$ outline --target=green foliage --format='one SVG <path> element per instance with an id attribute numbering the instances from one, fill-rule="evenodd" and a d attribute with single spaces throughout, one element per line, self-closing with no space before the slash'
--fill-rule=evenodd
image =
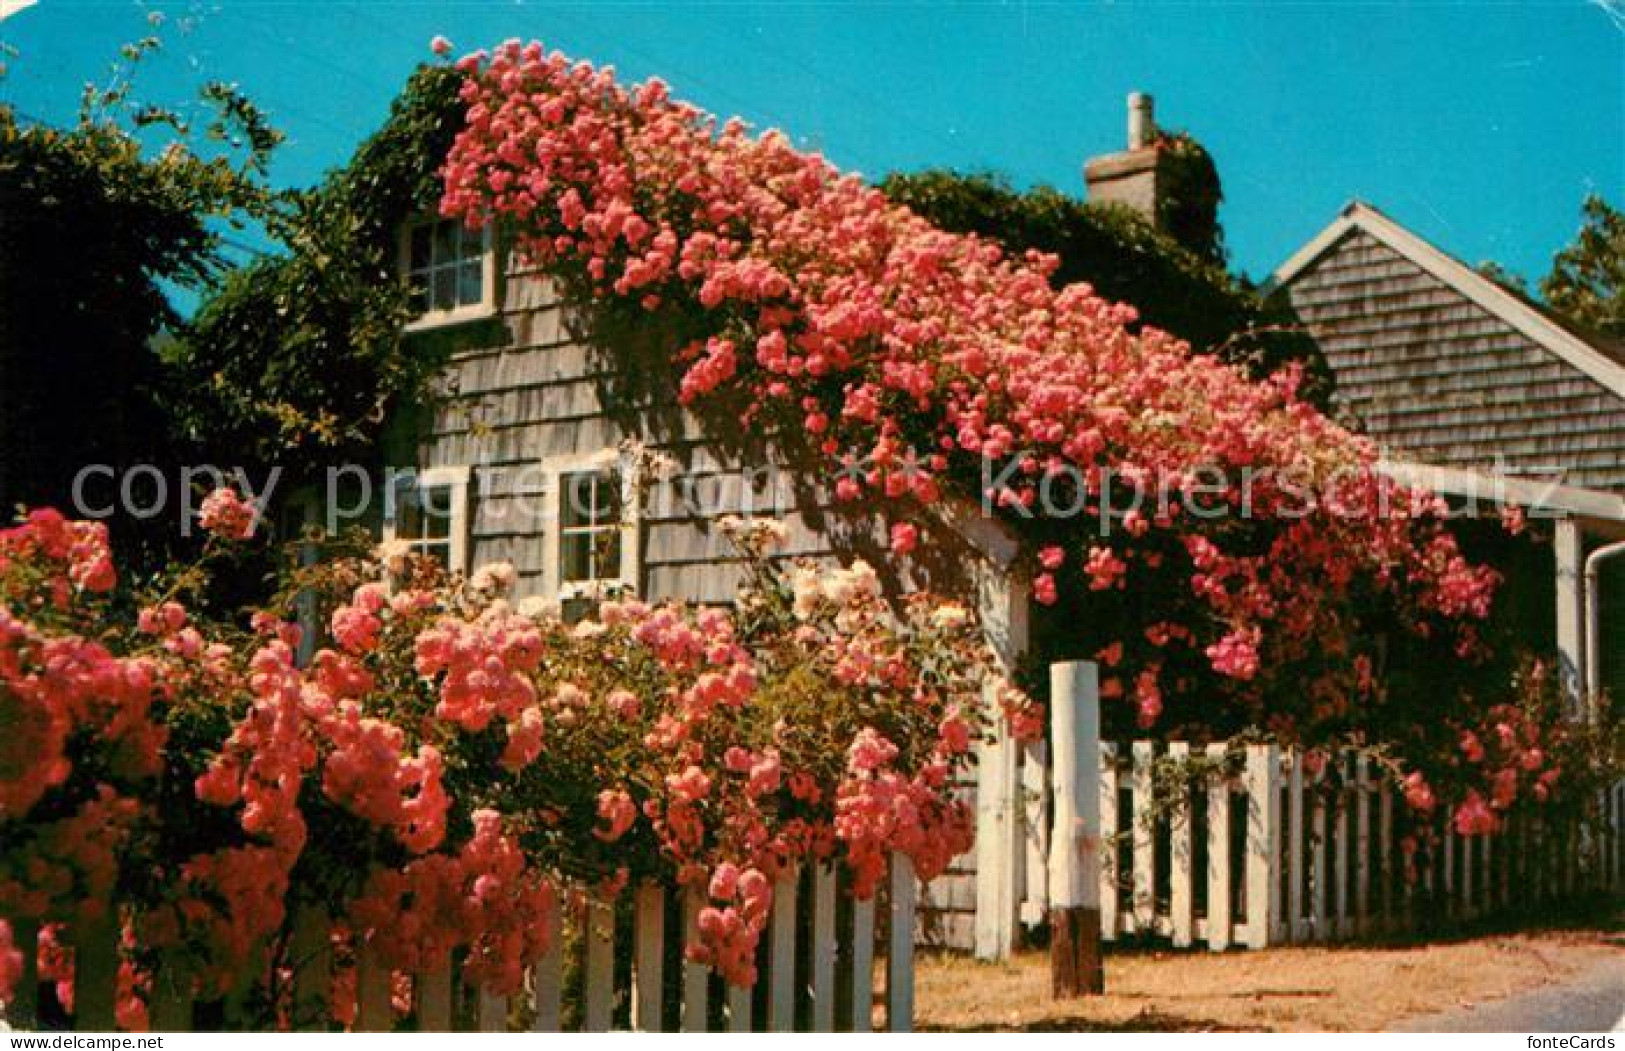
<path id="1" fill-rule="evenodd" d="M 1266 301 L 1225 272 L 1221 266 L 1190 251 L 1124 206 L 1083 203 L 1048 186 L 1018 193 L 998 176 L 935 171 L 888 176 L 879 186 L 888 196 L 945 229 L 988 237 L 1017 252 L 1033 249 L 1058 255 L 1061 263 L 1053 279 L 1059 283 L 1086 282 L 1107 299 L 1134 304 L 1143 323 L 1163 329 L 1262 377 L 1295 360 L 1305 365 L 1304 393 L 1322 405 L 1329 396 L 1332 379 L 1315 345 L 1278 303 Z M 1193 180 L 1187 206 L 1200 192 L 1200 180 Z"/>
<path id="2" fill-rule="evenodd" d="M 1582 204 L 1583 224 L 1573 243 L 1555 256 L 1552 272 L 1540 282 L 1541 294 L 1552 308 L 1582 327 L 1607 336 L 1625 337 L 1625 215 L 1598 196 L 1592 195 Z"/>
<path id="3" fill-rule="evenodd" d="M 1157 225 L 1176 242 L 1207 261 L 1222 265 L 1225 259 L 1222 229 L 1217 218 L 1223 195 L 1217 168 L 1207 150 L 1186 132 L 1159 131 L 1155 147 L 1162 155 L 1157 197 Z"/>
<path id="4" fill-rule="evenodd" d="M 68 504 L 73 476 L 83 465 L 163 462 L 170 450 L 161 406 L 166 378 L 152 346 L 157 335 L 182 324 L 168 291 L 205 291 L 222 272 L 220 227 L 272 216 L 275 201 L 262 182 L 266 163 L 278 137 L 252 105 L 226 84 L 206 85 L 201 97 L 213 119 L 201 128 L 172 111 L 139 103 L 131 96 L 135 66 L 159 45 L 155 36 L 127 47 L 108 87 L 87 87 L 76 127 L 61 129 L 20 122 L 10 107 L 0 105 L 0 388 L 5 398 L 0 425 L 0 503 Z M 154 151 L 155 130 L 169 140 Z"/>
<path id="5" fill-rule="evenodd" d="M 171 355 L 186 394 L 172 408 L 191 439 L 204 449 L 228 450 L 236 455 L 313 471 L 325 462 L 374 457 L 391 406 L 421 400 L 445 358 L 425 341 L 401 338 L 410 311 L 396 265 L 400 226 L 415 215 L 431 213 L 439 197 L 438 171 L 462 118 L 457 96 L 461 75 L 445 67 L 423 67 L 411 79 L 382 129 L 361 145 L 348 166 L 329 175 L 319 187 L 295 196 L 286 231 L 287 254 L 265 258 L 233 274 L 217 295 L 208 300 Z"/>

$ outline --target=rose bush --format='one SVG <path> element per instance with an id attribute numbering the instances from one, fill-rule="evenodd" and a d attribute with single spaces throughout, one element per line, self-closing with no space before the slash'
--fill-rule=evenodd
<path id="1" fill-rule="evenodd" d="M 719 430 L 742 421 L 789 452 L 805 470 L 834 472 L 836 501 L 864 501 L 890 515 L 893 553 L 904 559 L 921 547 L 916 511 L 949 495 L 983 501 L 1027 543 L 1033 596 L 1059 613 L 1034 623 L 1042 656 L 1100 659 L 1110 733 L 1156 728 L 1201 740 L 1257 728 L 1290 743 L 1387 742 L 1422 776 L 1453 751 L 1457 726 L 1475 722 L 1492 702 L 1436 682 L 1411 704 L 1440 704 L 1437 714 L 1387 702 L 1383 653 L 1419 650 L 1415 668 L 1448 672 L 1482 663 L 1496 574 L 1464 557 L 1440 498 L 1393 484 L 1377 470 L 1377 451 L 1299 398 L 1294 370 L 1260 383 L 1150 327 L 1131 333 L 1132 307 L 1103 301 L 1086 286 L 1052 287 L 1054 260 L 1034 254 L 1012 259 L 986 240 L 941 231 L 773 131 L 758 137 L 674 99 L 659 80 L 623 87 L 611 71 L 514 41 L 461 59 L 465 121 L 445 164 L 442 213 L 476 227 L 495 225 L 515 250 L 563 284 L 610 335 L 653 323 L 680 334 L 665 364 L 681 400 Z"/>
<path id="2" fill-rule="evenodd" d="M 337 558 L 293 573 L 276 608 L 246 614 L 241 625 L 203 623 L 187 603 L 208 577 L 192 566 L 138 595 L 117 591 L 101 528 L 42 511 L 0 536 L 0 834 L 0 920 L 42 927 L 52 946 L 99 918 L 124 931 L 120 1023 L 139 1028 L 152 969 L 160 956 L 208 1000 L 250 984 L 270 1023 L 288 1016 L 286 936 L 299 910 L 320 909 L 341 933 L 333 1014 L 353 1017 L 355 948 L 364 943 L 396 972 L 432 970 L 460 953 L 465 973 L 495 992 L 516 992 L 565 887 L 612 896 L 642 878 L 702 889 L 707 899 L 689 955 L 748 985 L 775 878 L 790 865 L 817 859 L 848 868 L 853 894 L 873 895 L 889 851 L 903 850 L 927 880 L 970 845 L 971 819 L 952 787 L 983 727 L 983 692 L 996 691 L 1021 726 L 1037 722 L 1029 702 L 999 678 L 965 608 L 920 595 L 894 612 L 870 570 L 773 561 L 774 525 L 729 522 L 752 572 L 734 613 L 606 598 L 590 618 L 569 624 L 536 603 L 510 603 L 511 569 L 488 566 L 464 581 L 411 554 Z M 282 616 L 298 601 L 323 605 L 329 643 L 300 661 L 301 629 Z M 211 548 L 248 538 L 250 518 L 212 497 Z M 73 995 L 70 963 L 51 964 L 61 1002 Z M 0 979 L 15 980 L 9 925 L 0 952 Z"/>

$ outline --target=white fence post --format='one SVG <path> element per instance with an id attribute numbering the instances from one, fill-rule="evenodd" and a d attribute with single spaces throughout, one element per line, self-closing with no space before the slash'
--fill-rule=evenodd
<path id="1" fill-rule="evenodd" d="M 706 1032 L 709 1024 L 708 1013 L 709 976 L 706 967 L 685 958 L 682 967 L 682 1011 L 681 1028 L 683 1032 Z M 682 899 L 682 916 L 685 944 L 693 944 L 698 938 L 700 912 L 705 906 L 705 891 L 699 886 L 685 887 Z"/>
<path id="2" fill-rule="evenodd" d="M 1051 665 L 1051 708 L 1053 745 L 1054 827 L 1049 843 L 1048 894 L 1050 905 L 1052 991 L 1058 997 L 1101 992 L 1103 983 L 1099 948 L 1102 922 L 1101 805 L 1105 784 L 1115 793 L 1115 778 L 1102 779 L 1099 706 L 1098 667 L 1092 662 L 1068 662 Z"/>

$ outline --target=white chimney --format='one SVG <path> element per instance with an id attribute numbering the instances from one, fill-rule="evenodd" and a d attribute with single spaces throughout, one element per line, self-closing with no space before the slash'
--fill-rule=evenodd
<path id="1" fill-rule="evenodd" d="M 1158 183 L 1163 160 L 1155 147 L 1157 135 L 1152 95 L 1135 91 L 1127 96 L 1127 148 L 1121 152 L 1090 159 L 1085 166 L 1085 180 L 1088 199 L 1097 202 L 1114 202 L 1131 208 L 1155 223 L 1157 219 Z"/>
<path id="2" fill-rule="evenodd" d="M 1127 149 L 1133 151 L 1147 148 L 1153 144 L 1156 134 L 1153 97 L 1147 93 L 1135 92 L 1127 96 L 1128 124 Z"/>

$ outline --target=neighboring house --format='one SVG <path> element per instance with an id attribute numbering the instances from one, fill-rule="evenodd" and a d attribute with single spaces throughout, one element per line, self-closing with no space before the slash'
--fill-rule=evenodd
<path id="1" fill-rule="evenodd" d="M 1336 407 L 1343 420 L 1380 443 L 1391 474 L 1447 495 L 1523 506 L 1536 526 L 1554 537 L 1538 564 L 1499 566 L 1517 580 L 1519 600 L 1529 605 L 1531 642 L 1556 646 L 1572 685 L 1625 695 L 1625 558 L 1602 563 L 1598 682 L 1583 683 L 1585 615 L 1581 581 L 1586 555 L 1608 542 L 1625 539 L 1625 347 L 1577 331 L 1546 310 L 1442 252 L 1367 204 L 1354 202 L 1275 272 L 1271 281 L 1321 347 L 1336 382 Z"/>

